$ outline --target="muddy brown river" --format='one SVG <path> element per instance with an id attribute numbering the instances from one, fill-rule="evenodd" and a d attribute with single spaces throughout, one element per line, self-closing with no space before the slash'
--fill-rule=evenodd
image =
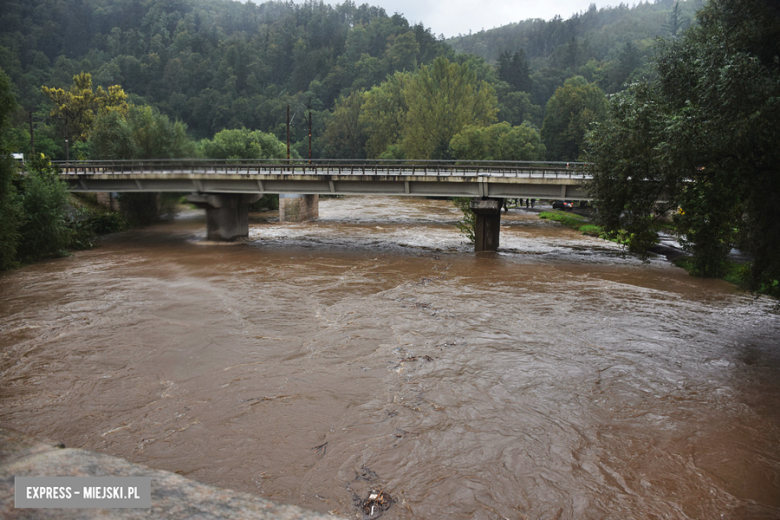
<path id="1" fill-rule="evenodd" d="M 459 212 L 447 201 L 381 197 L 352 197 L 321 200 L 319 221 L 281 225 L 268 215 L 253 215 L 249 240 L 229 244 L 206 242 L 204 214 L 185 210 L 175 222 L 109 236 L 99 248 L 0 274 L 0 424 L 214 484 L 321 511 L 362 519 L 355 504 L 373 489 L 387 492 L 395 502 L 382 519 L 780 519 L 780 312 L 772 300 L 742 293 L 723 281 L 694 279 L 659 256 L 646 263 L 622 255 L 618 245 L 581 235 L 519 209 L 502 218 L 500 253 L 474 254 L 453 225 Z"/>

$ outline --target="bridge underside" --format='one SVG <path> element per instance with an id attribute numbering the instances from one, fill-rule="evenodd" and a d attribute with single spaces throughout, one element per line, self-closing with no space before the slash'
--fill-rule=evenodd
<path id="1" fill-rule="evenodd" d="M 177 192 L 249 194 L 277 194 L 292 193 L 318 195 L 380 195 L 458 197 L 525 198 L 582 200 L 590 200 L 581 183 L 565 178 L 439 177 L 389 176 L 316 176 L 296 175 L 281 179 L 277 176 L 239 175 L 182 176 L 174 178 L 170 175 L 78 175 L 65 178 L 73 192 Z"/>
<path id="2" fill-rule="evenodd" d="M 299 175 L 197 174 L 101 174 L 71 175 L 63 176 L 73 192 L 191 192 L 190 201 L 206 209 L 208 238 L 212 240 L 231 240 L 248 236 L 248 205 L 264 194 L 349 195 L 425 196 L 430 197 L 472 197 L 471 206 L 476 215 L 475 251 L 495 251 L 499 245 L 500 209 L 502 199 L 515 198 L 590 200 L 580 180 L 569 177 L 541 177 L 464 176 L 362 175 Z"/>

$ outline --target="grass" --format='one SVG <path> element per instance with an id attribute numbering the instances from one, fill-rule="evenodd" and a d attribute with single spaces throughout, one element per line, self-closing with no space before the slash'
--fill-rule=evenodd
<path id="1" fill-rule="evenodd" d="M 585 217 L 577 214 L 554 210 L 555 211 L 544 211 L 539 214 L 540 218 L 558 222 L 565 226 L 579 231 L 586 235 L 598 237 L 602 238 L 606 238 L 601 227 L 593 224 Z"/>

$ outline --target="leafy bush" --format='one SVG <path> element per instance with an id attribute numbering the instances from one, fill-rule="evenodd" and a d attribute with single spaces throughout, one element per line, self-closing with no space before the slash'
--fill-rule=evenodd
<path id="1" fill-rule="evenodd" d="M 124 231 L 130 226 L 124 216 L 119 213 L 111 212 L 93 214 L 90 218 L 90 224 L 96 234 L 101 235 Z"/>
<path id="2" fill-rule="evenodd" d="M 70 232 L 70 239 L 69 248 L 79 250 L 92 248 L 96 245 L 98 236 L 125 230 L 129 227 L 126 219 L 120 213 L 110 212 L 104 212 L 94 213 L 91 211 L 83 208 L 74 211 L 68 216 L 67 225 Z"/>
<path id="3" fill-rule="evenodd" d="M 93 225 L 91 221 L 91 215 L 89 211 L 85 209 L 77 209 L 68 218 L 67 226 L 70 233 L 69 242 L 69 248 L 78 250 L 89 249 L 94 247 L 97 239 Z"/>
<path id="4" fill-rule="evenodd" d="M 28 173 L 22 180 L 22 205 L 24 213 L 24 221 L 20 229 L 21 240 L 19 244 L 17 256 L 24 262 L 33 262 L 46 257 L 66 255 L 65 250 L 70 243 L 71 235 L 65 219 L 65 209 L 67 198 L 67 186 L 59 179 L 51 168 L 40 161 L 29 169 Z"/>
<path id="5" fill-rule="evenodd" d="M 14 162 L 10 154 L 12 150 L 6 139 L 6 133 L 9 120 L 16 108 L 16 101 L 12 91 L 10 78 L 0 69 L 0 271 L 16 267 L 17 246 L 20 238 L 19 229 L 23 219 L 21 201 L 14 184 L 19 179 Z"/>
<path id="6" fill-rule="evenodd" d="M 475 234 L 476 216 L 470 208 L 470 203 L 471 199 L 468 197 L 455 197 L 453 200 L 454 205 L 460 209 L 463 213 L 463 218 L 456 223 L 456 226 L 467 239 L 471 243 L 475 243 Z"/>
<path id="7" fill-rule="evenodd" d="M 17 248 L 20 239 L 19 228 L 23 220 L 21 199 L 18 194 L 13 181 L 15 175 L 13 162 L 9 155 L 0 156 L 0 271 L 16 267 Z"/>

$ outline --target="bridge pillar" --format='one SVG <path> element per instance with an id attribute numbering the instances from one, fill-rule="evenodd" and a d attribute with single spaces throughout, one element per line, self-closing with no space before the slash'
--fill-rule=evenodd
<path id="1" fill-rule="evenodd" d="M 248 236 L 248 205 L 259 199 L 261 195 L 257 194 L 193 194 L 188 196 L 188 202 L 206 210 L 207 226 L 207 240 L 228 241 Z"/>
<path id="2" fill-rule="evenodd" d="M 314 219 L 319 216 L 318 209 L 319 195 L 280 194 L 279 199 L 279 222 L 301 222 Z"/>
<path id="3" fill-rule="evenodd" d="M 500 218 L 500 211 L 504 200 L 495 198 L 475 198 L 470 201 L 470 209 L 476 214 L 475 231 L 475 252 L 488 251 L 496 251 L 499 246 Z"/>

